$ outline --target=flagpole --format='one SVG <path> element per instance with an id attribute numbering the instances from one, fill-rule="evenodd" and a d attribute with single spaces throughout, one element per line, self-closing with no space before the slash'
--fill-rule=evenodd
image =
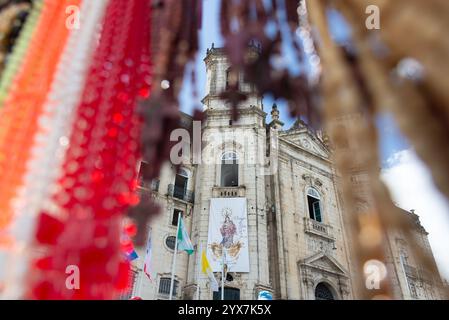
<path id="1" fill-rule="evenodd" d="M 143 281 L 145 275 L 144 268 L 146 256 L 145 254 L 144 261 L 140 274 L 139 279 L 138 289 L 136 295 L 139 297 L 141 297 L 141 293 L 142 289 Z M 151 236 L 152 230 L 151 226 L 149 229 L 149 231 L 147 237 L 147 245 L 145 249 L 146 252 L 148 249 L 148 245 L 149 245 L 148 241 Z"/>
<path id="2" fill-rule="evenodd" d="M 224 254 L 225 250 L 224 245 L 223 243 L 222 252 L 222 269 L 221 286 L 221 300 L 224 300 L 224 267 L 225 263 Z"/>
<path id="3" fill-rule="evenodd" d="M 197 249 L 198 258 L 197 275 L 197 285 L 196 296 L 196 300 L 200 300 L 200 296 L 199 281 L 201 265 L 202 247 L 201 243 L 199 243 L 199 252 Z"/>
<path id="4" fill-rule="evenodd" d="M 174 281 L 174 277 L 176 261 L 177 252 L 178 244 L 178 236 L 180 224 L 181 214 L 181 212 L 179 212 L 178 215 L 178 220 L 177 227 L 175 244 L 173 260 L 172 266 L 171 277 L 170 287 L 169 300 L 172 300 L 173 292 Z"/>

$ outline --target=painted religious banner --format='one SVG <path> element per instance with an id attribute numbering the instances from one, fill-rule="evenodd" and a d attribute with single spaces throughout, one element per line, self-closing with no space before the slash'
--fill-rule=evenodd
<path id="1" fill-rule="evenodd" d="M 221 272 L 223 259 L 228 272 L 249 272 L 249 264 L 247 218 L 247 202 L 246 198 L 212 198 L 210 208 L 208 238 L 207 254 L 212 268 L 214 272 Z"/>

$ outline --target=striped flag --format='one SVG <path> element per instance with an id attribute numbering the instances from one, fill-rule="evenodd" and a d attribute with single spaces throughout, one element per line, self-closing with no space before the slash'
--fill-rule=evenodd
<path id="1" fill-rule="evenodd" d="M 203 249 L 202 254 L 201 264 L 202 266 L 202 273 L 206 274 L 209 278 L 212 291 L 219 291 L 219 288 L 218 283 L 213 273 L 207 258 L 206 253 Z"/>
<path id="2" fill-rule="evenodd" d="M 124 226 L 120 241 L 122 245 L 122 246 L 126 259 L 130 262 L 138 258 L 138 254 L 135 250 L 132 240 L 132 233 L 128 231 L 131 229 L 127 226 L 125 222 L 124 221 Z"/>
<path id="3" fill-rule="evenodd" d="M 194 251 L 194 248 L 191 242 L 184 224 L 182 217 L 180 215 L 179 219 L 180 219 L 179 223 L 178 232 L 178 250 L 182 250 L 187 252 L 190 256 Z"/>
<path id="4" fill-rule="evenodd" d="M 150 229 L 146 251 L 145 259 L 144 260 L 144 266 L 143 268 L 144 272 L 148 277 L 151 282 L 152 280 L 152 275 L 151 277 L 152 269 L 151 271 L 152 252 L 152 240 L 151 231 Z"/>
<path id="5" fill-rule="evenodd" d="M 126 253 L 126 257 L 128 261 L 132 261 L 138 258 L 137 252 L 133 249 L 132 251 Z"/>

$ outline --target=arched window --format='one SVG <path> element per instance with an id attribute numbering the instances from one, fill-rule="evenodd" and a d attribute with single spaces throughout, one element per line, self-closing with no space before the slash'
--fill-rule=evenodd
<path id="1" fill-rule="evenodd" d="M 217 68 L 216 64 L 212 64 L 210 68 L 210 75 L 209 73 L 210 79 L 209 92 L 212 96 L 213 95 L 217 93 Z"/>
<path id="2" fill-rule="evenodd" d="M 179 171 L 178 175 L 188 178 L 189 174 L 188 174 L 187 170 L 181 168 Z"/>
<path id="3" fill-rule="evenodd" d="M 226 84 L 225 89 L 227 90 L 231 88 L 232 87 L 239 87 L 239 73 L 231 68 L 230 66 L 226 71 Z"/>
<path id="4" fill-rule="evenodd" d="M 238 186 L 238 158 L 236 152 L 226 152 L 222 155 L 221 162 L 221 186 L 226 187 L 233 187 Z"/>
<path id="5" fill-rule="evenodd" d="M 309 213 L 309 217 L 314 220 L 322 223 L 321 206 L 320 199 L 320 195 L 315 189 L 311 188 L 309 188 L 307 194 L 307 200 Z"/>
<path id="6" fill-rule="evenodd" d="M 315 291 L 315 299 L 318 300 L 335 300 L 335 299 L 331 291 L 328 286 L 324 283 L 320 283 L 316 286 Z"/>

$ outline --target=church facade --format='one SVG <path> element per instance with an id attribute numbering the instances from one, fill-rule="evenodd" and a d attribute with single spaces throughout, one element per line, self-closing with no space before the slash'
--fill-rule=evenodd
<path id="1" fill-rule="evenodd" d="M 267 123 L 262 99 L 251 85 L 244 83 L 242 75 L 234 75 L 221 48 L 208 49 L 205 61 L 207 73 L 206 95 L 203 102 L 206 118 L 198 125 L 190 116 L 182 114 L 182 126 L 189 132 L 195 132 L 194 126 L 202 133 L 201 161 L 194 161 L 194 152 L 183 152 L 181 168 L 176 172 L 173 164 L 166 164 L 158 179 L 147 185 L 141 184 L 139 188 L 140 193 L 154 198 L 161 206 L 161 213 L 151 221 L 150 230 L 152 246 L 150 278 L 143 271 L 145 248 L 137 250 L 139 258 L 133 261 L 133 289 L 128 296 L 139 296 L 145 299 L 167 299 L 170 289 L 170 280 L 178 220 L 181 215 L 195 249 L 193 254 L 177 252 L 173 299 L 220 299 L 221 292 L 213 292 L 207 275 L 201 272 L 201 251 L 206 251 L 217 281 L 221 285 L 222 265 L 226 265 L 225 288 L 225 299 L 257 299 L 260 292 L 268 292 L 276 299 L 358 299 L 353 280 L 351 254 L 337 178 L 326 141 L 319 132 L 312 131 L 304 122 L 298 120 L 290 128 L 284 128 L 275 104 L 271 108 L 271 121 Z M 394 273 L 395 299 L 440 299 L 439 284 L 441 280 L 438 275 L 429 276 L 421 272 L 407 247 L 404 237 L 398 234 L 390 236 L 391 254 L 388 258 L 388 272 Z M 233 82 L 249 97 L 238 108 L 238 121 L 232 121 L 232 110 L 219 95 Z M 423 247 L 432 254 L 426 232 L 413 212 L 403 212 L 416 220 L 416 235 Z"/>

